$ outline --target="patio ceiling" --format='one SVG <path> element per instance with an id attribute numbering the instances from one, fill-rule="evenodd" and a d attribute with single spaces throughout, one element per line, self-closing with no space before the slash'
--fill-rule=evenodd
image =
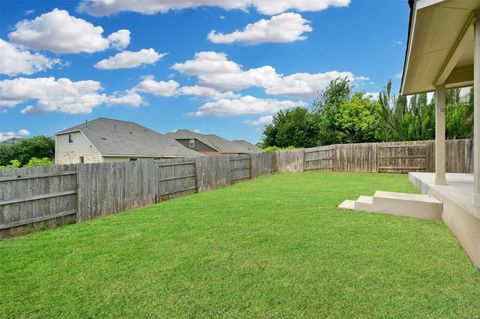
<path id="1" fill-rule="evenodd" d="M 469 86 L 473 85 L 473 72 L 474 40 L 473 23 L 480 5 L 480 0 L 418 0 L 411 1 L 412 7 L 409 35 L 401 89 L 401 94 L 406 95 L 434 91 L 436 86 L 444 84 L 449 88 Z"/>

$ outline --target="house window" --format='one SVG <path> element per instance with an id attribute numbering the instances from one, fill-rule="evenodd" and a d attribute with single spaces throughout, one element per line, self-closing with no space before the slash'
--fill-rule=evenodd
<path id="1" fill-rule="evenodd" d="M 69 133 L 68 136 L 69 143 L 73 143 L 73 133 Z"/>
<path id="2" fill-rule="evenodd" d="M 137 161 L 137 158 L 130 158 L 130 161 Z"/>
<path id="3" fill-rule="evenodd" d="M 82 156 L 80 156 L 80 163 L 82 163 L 83 165 L 84 161 L 84 157 Z"/>
<path id="4" fill-rule="evenodd" d="M 194 148 L 195 146 L 195 139 L 190 139 L 189 142 L 189 146 L 190 148 Z"/>

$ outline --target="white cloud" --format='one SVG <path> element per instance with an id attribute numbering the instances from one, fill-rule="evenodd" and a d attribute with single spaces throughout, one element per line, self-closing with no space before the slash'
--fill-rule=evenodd
<path id="1" fill-rule="evenodd" d="M 183 63 L 178 63 L 174 64 L 173 69 L 177 70 L 183 74 L 192 75 L 197 75 L 227 73 L 235 73 L 241 71 L 241 67 L 233 61 L 229 61 L 225 53 L 220 53 L 209 51 L 203 51 L 195 54 L 195 58 L 193 60 L 189 60 Z"/>
<path id="2" fill-rule="evenodd" d="M 314 29 L 309 25 L 308 26 L 309 21 L 303 18 L 300 14 L 289 12 L 274 16 L 270 19 L 262 19 L 252 24 L 248 24 L 244 29 L 240 31 L 238 30 L 228 34 L 218 33 L 215 31 L 211 31 L 208 36 L 209 40 L 215 43 L 231 43 L 236 42 L 245 43 L 251 45 L 263 43 L 286 43 L 306 39 L 305 32 L 310 32 Z"/>
<path id="3" fill-rule="evenodd" d="M 25 137 L 30 135 L 30 133 L 28 130 L 24 129 L 21 129 L 17 131 L 1 132 L 0 133 L 0 142 L 2 142 L 4 141 L 12 138 Z"/>
<path id="4" fill-rule="evenodd" d="M 79 6 L 79 10 L 94 16 L 107 16 L 122 12 L 128 11 L 146 14 L 164 13 L 173 10 L 177 10 L 207 6 L 213 6 L 220 7 L 226 10 L 237 9 L 246 10 L 252 7 L 262 14 L 273 15 L 291 10 L 298 11 L 319 11 L 324 10 L 330 7 L 343 7 L 348 6 L 351 0 L 157 0 L 155 1 L 149 0 L 82 0 Z"/>
<path id="5" fill-rule="evenodd" d="M 109 35 L 107 38 L 110 44 L 110 46 L 118 50 L 122 50 L 126 48 L 130 43 L 130 38 L 131 32 L 125 29 L 121 29 Z"/>
<path id="6" fill-rule="evenodd" d="M 279 73 L 271 66 L 265 66 L 244 71 L 241 65 L 229 60 L 225 53 L 209 52 L 201 52 L 195 54 L 195 58 L 182 63 L 177 63 L 172 68 L 184 74 L 197 76 L 199 85 L 215 89 L 220 91 L 227 90 L 235 91 L 253 87 L 263 88 L 267 94 L 274 95 L 290 96 L 300 98 L 313 98 L 317 97 L 319 92 L 325 89 L 331 80 L 338 78 L 346 78 L 355 83 L 369 79 L 368 78 L 355 76 L 350 72 L 345 72 L 333 71 L 322 73 L 298 73 L 285 76 Z"/>
<path id="7" fill-rule="evenodd" d="M 155 81 L 153 76 L 150 75 L 143 78 L 142 82 L 141 82 L 135 87 L 135 91 L 143 92 L 159 96 L 169 97 L 177 94 L 177 88 L 180 86 L 178 82 L 172 80 L 166 81 Z"/>
<path id="8" fill-rule="evenodd" d="M 31 102 L 35 103 L 27 106 L 22 110 L 22 114 L 33 113 L 40 113 L 56 111 L 73 114 L 81 114 L 90 113 L 96 107 L 103 104 L 120 104 L 134 106 L 139 106 L 141 102 L 134 91 L 127 91 L 125 95 L 117 94 L 111 96 L 101 93 L 103 89 L 100 82 L 90 80 L 74 82 L 66 78 L 62 78 L 56 79 L 52 77 L 46 78 L 18 78 L 10 80 L 5 80 L 0 82 L 0 106 L 12 107 L 22 103 Z"/>
<path id="9" fill-rule="evenodd" d="M 106 96 L 104 103 L 111 105 L 125 105 L 137 107 L 138 106 L 145 104 L 145 103 L 142 97 L 133 89 L 123 92 L 117 93 L 111 96 Z"/>
<path id="10" fill-rule="evenodd" d="M 60 63 L 60 59 L 50 59 L 47 57 L 38 53 L 32 53 L 27 50 L 23 50 L 1 39 L 0 40 L 0 74 L 14 75 L 21 74 L 31 74 L 49 69 L 50 69 L 55 65 Z"/>
<path id="11" fill-rule="evenodd" d="M 38 49 L 51 51 L 59 53 L 77 53 L 84 52 L 91 53 L 105 50 L 112 44 L 113 46 L 120 47 L 126 43 L 126 30 L 121 30 L 113 33 L 111 39 L 102 37 L 103 28 L 92 24 L 82 19 L 70 16 L 68 12 L 64 10 L 55 9 L 50 12 L 41 15 L 32 20 L 25 20 L 18 22 L 15 26 L 15 30 L 8 34 L 11 41 L 33 49 Z"/>
<path id="12" fill-rule="evenodd" d="M 196 112 L 191 113 L 191 115 L 198 116 L 205 116 L 205 115 L 222 117 L 225 116 L 230 116 L 250 114 L 270 114 L 278 112 L 279 110 L 291 108 L 297 106 L 305 106 L 305 103 L 300 101 L 294 101 L 270 99 L 263 99 L 250 96 L 243 96 L 243 97 L 232 99 L 223 99 L 206 103 L 199 108 Z"/>
<path id="13" fill-rule="evenodd" d="M 255 126 L 262 125 L 267 125 L 272 123 L 273 119 L 273 115 L 269 115 L 265 116 L 262 116 L 256 120 L 251 120 L 244 122 L 247 124 Z"/>
<path id="14" fill-rule="evenodd" d="M 203 86 L 214 88 L 218 90 L 239 90 L 254 86 L 264 87 L 268 82 L 276 81 L 278 76 L 274 68 L 267 66 L 255 69 L 251 69 L 247 71 L 243 71 L 240 65 L 232 61 L 228 60 L 226 54 L 214 52 L 200 52 L 195 54 L 195 58 L 182 63 L 176 63 L 172 68 L 184 74 L 197 76 L 199 84 Z"/>
<path id="15" fill-rule="evenodd" d="M 157 53 L 154 49 L 150 48 L 151 49 L 143 49 L 137 52 L 127 51 L 120 52 L 113 56 L 106 59 L 102 60 L 95 64 L 95 68 L 102 69 L 116 69 L 135 68 L 143 65 L 152 64 L 156 62 L 167 54 L 163 54 Z"/>
<path id="16" fill-rule="evenodd" d="M 369 92 L 365 93 L 364 97 L 368 98 L 374 101 L 377 101 L 379 98 L 379 92 Z"/>
<path id="17" fill-rule="evenodd" d="M 194 86 L 185 86 L 180 89 L 181 94 L 184 95 L 189 95 L 193 96 L 202 97 L 215 100 L 229 98 L 236 98 L 240 96 L 231 91 L 224 92 L 220 92 L 212 88 L 204 87 L 196 85 Z"/>
<path id="18" fill-rule="evenodd" d="M 366 79 L 363 77 L 356 78 L 351 72 L 345 72 L 331 71 L 329 72 L 312 74 L 308 73 L 298 73 L 279 78 L 279 80 L 270 84 L 266 89 L 266 94 L 276 95 L 291 96 L 301 98 L 313 98 L 318 97 L 319 93 L 325 89 L 331 81 L 340 78 L 345 78 L 353 82 Z"/>

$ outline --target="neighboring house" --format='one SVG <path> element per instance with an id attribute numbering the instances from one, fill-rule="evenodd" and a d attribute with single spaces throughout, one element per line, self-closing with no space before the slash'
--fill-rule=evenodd
<path id="1" fill-rule="evenodd" d="M 217 135 L 207 135 L 198 133 L 188 130 L 178 130 L 174 132 L 166 134 L 167 136 L 176 140 L 186 147 L 201 153 L 208 155 L 235 154 L 241 154 L 258 153 L 262 150 L 245 141 L 229 141 Z"/>
<path id="2" fill-rule="evenodd" d="M 99 118 L 61 131 L 56 134 L 55 164 L 94 163 L 118 161 L 131 161 L 147 159 L 154 159 L 178 157 L 197 157 L 203 155 L 185 147 L 173 139 L 135 123 L 104 118 Z"/>
<path id="3" fill-rule="evenodd" d="M 15 144 L 23 140 L 25 138 L 16 137 L 12 137 L 14 138 L 10 138 L 6 140 L 5 140 L 2 142 L 0 144 L 11 145 Z"/>
<path id="4" fill-rule="evenodd" d="M 261 153 L 262 151 L 262 149 L 256 145 L 255 145 L 244 140 L 235 140 L 231 142 L 241 147 L 242 147 L 246 149 L 248 153 Z"/>
<path id="5" fill-rule="evenodd" d="M 470 95 L 471 87 L 467 87 L 465 88 L 461 88 L 460 91 L 460 101 L 463 102 L 467 102 L 467 104 L 470 100 Z"/>

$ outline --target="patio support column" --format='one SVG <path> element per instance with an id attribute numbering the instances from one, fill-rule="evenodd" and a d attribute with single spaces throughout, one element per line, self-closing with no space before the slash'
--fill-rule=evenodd
<path id="1" fill-rule="evenodd" d="M 435 144 L 435 185 L 446 185 L 445 170 L 446 172 L 445 155 L 446 157 L 445 124 L 445 99 L 446 101 L 445 85 L 441 85 L 436 87 L 436 110 L 435 115 L 436 119 Z"/>
<path id="2" fill-rule="evenodd" d="M 475 22 L 475 34 L 474 39 L 475 43 L 474 48 L 474 133 L 473 137 L 474 139 L 474 192 L 473 207 L 480 207 L 480 21 L 477 15 L 477 19 Z"/>

